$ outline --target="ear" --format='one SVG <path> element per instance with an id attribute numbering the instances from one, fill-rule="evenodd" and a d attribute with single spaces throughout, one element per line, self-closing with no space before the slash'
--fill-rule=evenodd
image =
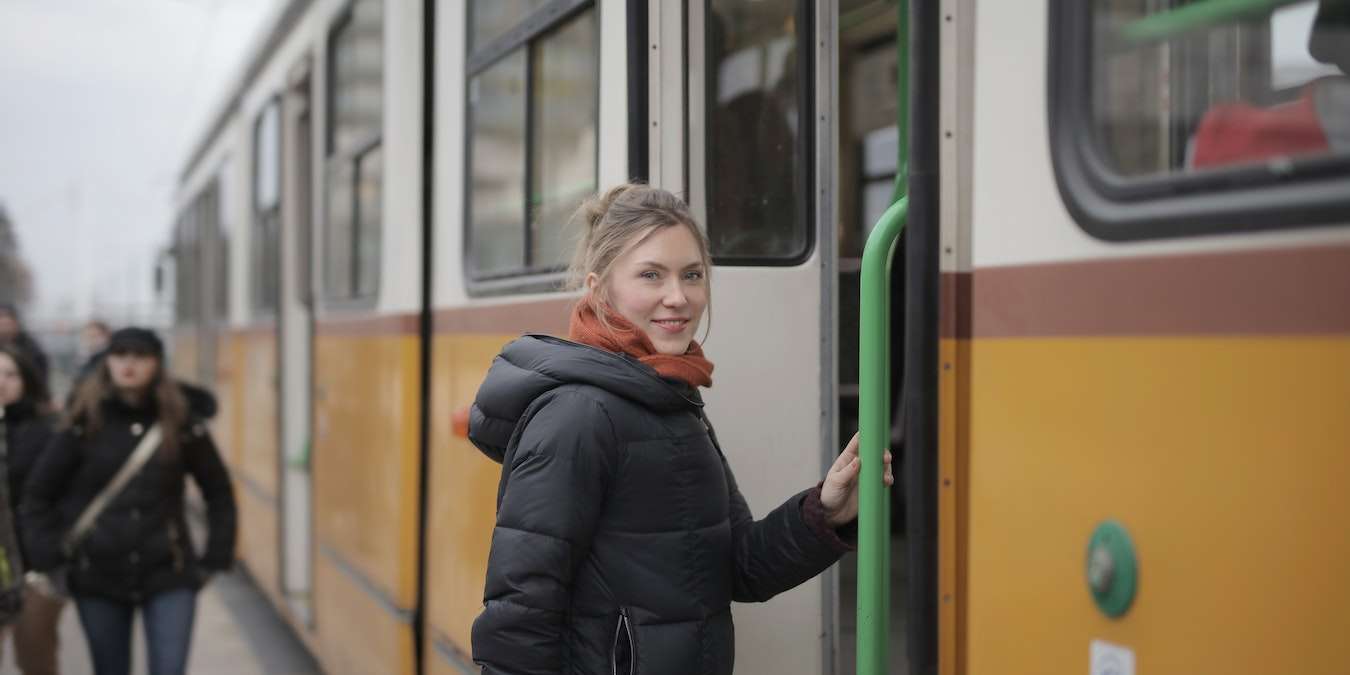
<path id="1" fill-rule="evenodd" d="M 587 290 L 591 292 L 595 291 L 599 283 L 599 278 L 597 274 L 593 272 L 591 272 L 586 275 L 584 283 Z"/>

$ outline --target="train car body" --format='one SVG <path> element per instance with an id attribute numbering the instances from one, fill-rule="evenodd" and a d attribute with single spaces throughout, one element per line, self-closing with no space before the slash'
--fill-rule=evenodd
<path id="1" fill-rule="evenodd" d="M 635 177 L 685 195 L 710 236 L 715 264 L 707 352 L 717 366 L 707 408 L 754 512 L 817 482 L 858 423 L 859 372 L 878 368 L 892 375 L 896 425 L 885 432 L 907 472 L 892 501 L 890 673 L 1343 672 L 1331 640 L 1350 629 L 1349 539 L 1337 524 L 1350 514 L 1350 307 L 1350 174 L 1335 73 L 1303 47 L 1318 36 L 1317 2 L 872 0 L 537 0 L 292 0 L 282 7 L 186 163 L 172 244 L 177 274 L 172 364 L 177 375 L 214 387 L 222 406 L 214 428 L 235 480 L 241 513 L 239 559 L 329 673 L 472 673 L 470 628 L 480 608 L 500 470 L 466 440 L 463 414 L 500 347 L 523 332 L 565 334 L 574 294 L 561 288 L 576 231 L 568 215 L 585 196 Z M 737 673 L 855 673 L 857 573 L 852 555 L 827 573 L 763 605 L 736 605 Z M 891 278 L 892 357 L 886 364 L 858 362 L 859 266 L 871 226 L 897 195 L 897 175 L 912 208 Z M 1327 109 L 1321 135 L 1253 130 L 1291 104 Z M 1131 545 L 1099 553 L 1092 536 L 1103 524 Z M 1124 550 L 1138 563 L 1127 601 L 1093 599 L 1125 593 Z"/>

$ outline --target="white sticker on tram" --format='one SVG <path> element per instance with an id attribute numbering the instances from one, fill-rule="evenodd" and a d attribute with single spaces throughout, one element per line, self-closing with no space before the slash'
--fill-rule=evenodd
<path id="1" fill-rule="evenodd" d="M 1135 656 L 1132 649 L 1100 640 L 1093 640 L 1090 645 L 1090 675 L 1135 675 Z"/>

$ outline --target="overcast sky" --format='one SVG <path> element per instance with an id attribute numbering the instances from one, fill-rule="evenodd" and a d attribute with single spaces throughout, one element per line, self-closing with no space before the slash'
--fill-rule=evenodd
<path id="1" fill-rule="evenodd" d="M 174 187 L 192 141 L 204 129 L 255 40 L 285 0 L 0 0 L 0 197 L 15 222 L 23 255 L 35 271 L 38 295 L 34 315 L 75 320 L 95 313 L 119 321 L 152 301 L 154 258 L 168 241 Z"/>

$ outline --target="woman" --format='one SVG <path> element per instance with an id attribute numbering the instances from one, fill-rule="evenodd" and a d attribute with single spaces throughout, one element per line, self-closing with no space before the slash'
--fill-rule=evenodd
<path id="1" fill-rule="evenodd" d="M 233 560 L 236 514 L 230 479 L 198 412 L 192 409 L 179 386 L 165 373 L 162 343 L 152 331 L 128 327 L 111 335 L 107 355 L 95 373 L 81 384 L 63 425 L 29 479 L 25 498 L 26 532 L 32 565 L 41 571 L 68 565 L 70 587 L 98 675 L 122 675 L 130 671 L 132 622 L 137 608 L 143 613 L 150 674 L 184 673 L 188 655 L 197 593 L 211 573 L 228 568 Z M 82 512 L 106 486 L 154 425 L 158 424 L 163 438 L 153 456 L 112 500 L 68 557 L 62 541 Z M 191 474 L 207 503 L 209 533 L 205 555 L 198 559 L 189 540 L 184 514 L 184 474 Z"/>
<path id="2" fill-rule="evenodd" d="M 7 303 L 0 303 L 0 344 L 9 344 L 17 348 L 19 354 L 36 368 L 40 379 L 44 384 L 44 389 L 49 376 L 49 364 L 47 355 L 38 342 L 24 329 L 18 309 L 15 305 Z"/>
<path id="3" fill-rule="evenodd" d="M 36 368 L 17 346 L 0 344 L 0 404 L 3 408 L 4 454 L 0 459 L 7 476 L 8 502 L 0 507 L 8 509 L 19 550 L 20 567 L 26 567 L 28 558 L 23 547 L 18 515 L 24 484 L 40 454 L 47 445 L 53 433 L 48 391 Z M 58 623 L 64 603 L 61 599 L 43 593 L 34 585 L 26 584 L 22 593 L 22 609 L 16 620 L 2 630 L 13 633 L 16 667 L 26 675 L 53 675 L 57 674 Z"/>
<path id="4" fill-rule="evenodd" d="M 576 216 L 587 230 L 572 269 L 574 281 L 587 290 L 571 317 L 570 340 L 530 335 L 510 343 L 494 362 L 471 410 L 470 439 L 503 467 L 482 612 L 473 626 L 473 657 L 486 673 L 642 673 L 646 675 L 725 675 L 734 669 L 734 640 L 730 601 L 762 602 L 820 573 L 849 548 L 839 533 L 856 519 L 857 438 L 850 442 L 819 486 L 796 494 L 762 520 L 754 521 L 704 413 L 698 387 L 710 386 L 713 367 L 694 338 L 710 299 L 710 262 L 706 240 L 684 204 L 668 192 L 643 185 L 623 185 L 584 205 Z M 892 483 L 887 454 L 886 483 Z"/>

